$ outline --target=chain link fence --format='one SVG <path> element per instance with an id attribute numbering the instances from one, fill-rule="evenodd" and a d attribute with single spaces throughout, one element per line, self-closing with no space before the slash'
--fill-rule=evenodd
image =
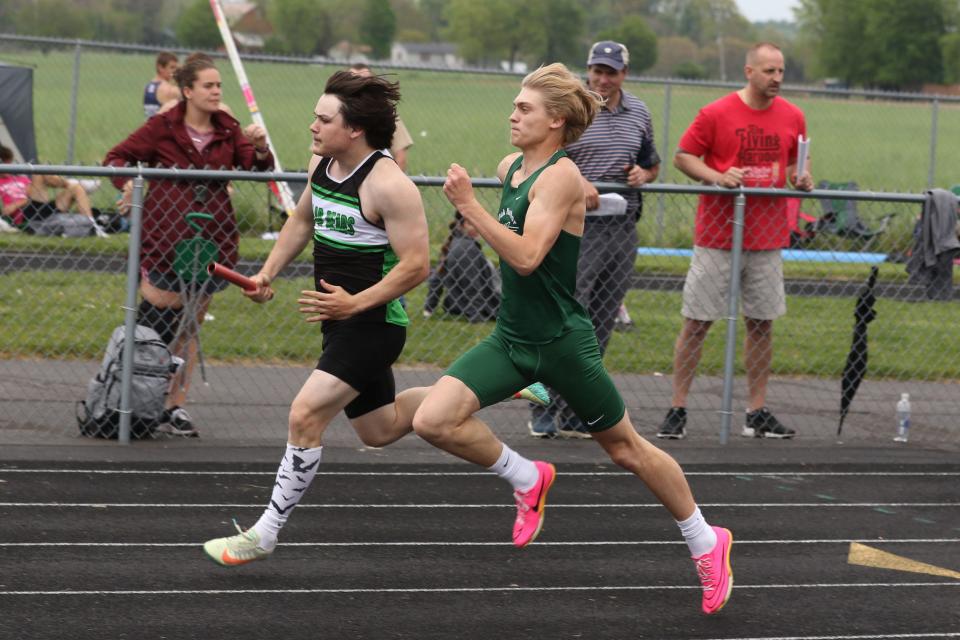
<path id="1" fill-rule="evenodd" d="M 746 189 L 746 242 L 788 234 L 793 246 L 783 252 L 786 314 L 773 323 L 773 350 L 767 404 L 780 420 L 806 438 L 831 441 L 836 432 L 840 405 L 840 381 L 850 347 L 856 302 L 873 266 L 879 266 L 875 320 L 869 325 L 869 364 L 844 426 L 845 437 L 889 441 L 894 434 L 894 407 L 902 392 L 911 393 L 914 423 L 912 443 L 956 446 L 960 363 L 952 346 L 956 305 L 951 276 L 937 293 L 909 281 L 904 262 L 914 243 L 914 232 L 926 195 L 818 190 L 794 200 L 796 193 Z M 108 337 L 136 304 L 130 296 L 136 275 L 128 273 L 131 233 L 73 238 L 21 233 L 0 233 L 0 443 L 41 443 L 77 437 L 74 413 L 100 363 Z M 209 308 L 197 308 L 203 364 L 194 371 L 187 404 L 204 441 L 237 444 L 275 442 L 286 435 L 286 409 L 320 355 L 320 327 L 304 324 L 295 304 L 299 290 L 314 287 L 310 248 L 278 278 L 276 300 L 262 306 L 248 302 L 234 286 L 213 295 Z M 645 212 L 637 224 L 639 248 L 621 313 L 604 356 L 640 432 L 652 437 L 671 404 L 675 343 L 682 327 L 682 290 L 691 259 L 698 193 L 722 193 L 717 189 L 676 185 L 651 185 L 644 188 Z M 234 224 L 225 207 L 190 222 L 171 218 L 162 230 L 144 229 L 143 242 L 163 243 L 170 260 L 154 262 L 151 269 L 190 278 L 192 271 L 168 252 L 179 242 L 213 243 L 220 259 L 238 237 L 236 270 L 253 275 L 274 244 L 261 236 L 264 220 L 277 215 L 265 180 L 288 180 L 297 192 L 305 182 L 305 174 L 218 173 L 219 181 L 210 181 L 210 173 L 143 169 L 146 179 L 172 178 L 201 190 L 231 187 L 227 198 L 238 219 L 238 236 L 220 226 Z M 397 365 L 398 388 L 432 384 L 454 359 L 493 330 L 489 315 L 463 313 L 449 294 L 490 296 L 489 248 L 483 247 L 481 260 L 467 264 L 481 279 L 448 278 L 428 305 L 429 285 L 425 282 L 404 296 L 410 323 L 406 347 Z M 721 425 L 737 435 L 748 398 L 742 345 L 743 321 L 729 326 L 725 313 L 706 337 L 687 404 L 689 438 L 716 438 Z M 432 256 L 435 266 L 451 231 L 454 212 L 439 189 L 443 178 L 416 178 L 428 213 Z M 103 191 L 112 177 L 137 175 L 138 170 L 96 167 L 0 165 L 2 174 L 55 174 L 100 179 Z M 484 411 L 484 416 L 499 428 L 524 431 L 532 413 L 525 402 L 512 401 Z M 495 179 L 477 179 L 478 194 L 488 211 L 496 210 L 500 195 Z M 706 290 L 714 298 L 723 301 L 723 292 Z"/>
<path id="2" fill-rule="evenodd" d="M 786 86 L 781 93 L 802 108 L 806 114 L 815 176 L 836 183 L 856 182 L 861 189 L 914 192 L 933 187 L 949 188 L 959 183 L 960 147 L 942 142 L 960 137 L 960 98 L 906 93 L 826 90 L 821 88 Z M 0 34 L 0 62 L 33 68 L 39 163 L 98 164 L 106 152 L 143 122 L 142 97 L 145 83 L 153 77 L 157 48 Z M 413 175 L 442 175 L 453 158 L 467 168 L 473 176 L 491 176 L 498 161 L 511 151 L 505 125 L 518 85 L 518 75 L 491 71 L 393 67 L 385 63 L 374 70 L 396 75 L 404 95 L 399 112 L 415 141 L 410 151 L 408 170 Z M 329 60 L 245 54 L 245 68 L 283 167 L 303 170 L 309 156 L 307 130 L 313 108 L 329 75 L 346 64 Z M 743 85 L 631 77 L 625 88 L 645 101 L 652 113 L 660 156 L 669 159 L 678 140 L 702 106 Z M 229 62 L 215 51 L 224 86 L 224 101 L 243 122 L 248 110 Z M 665 183 L 685 180 L 665 162 L 659 179 Z"/>

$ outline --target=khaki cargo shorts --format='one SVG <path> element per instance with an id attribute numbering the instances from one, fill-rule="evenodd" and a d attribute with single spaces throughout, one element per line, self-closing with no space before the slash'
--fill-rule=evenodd
<path id="1" fill-rule="evenodd" d="M 716 321 L 727 317 L 728 299 L 732 266 L 732 251 L 695 246 L 691 264 L 684 283 L 682 314 L 685 318 L 702 321 Z M 780 250 L 763 251 L 743 251 L 741 266 L 741 312 L 745 317 L 758 320 L 774 320 L 786 313 L 782 255 Z"/>

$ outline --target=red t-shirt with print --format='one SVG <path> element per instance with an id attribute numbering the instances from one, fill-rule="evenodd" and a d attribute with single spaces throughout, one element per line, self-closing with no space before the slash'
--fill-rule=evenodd
<path id="1" fill-rule="evenodd" d="M 703 159 L 707 166 L 722 173 L 733 166 L 744 170 L 743 187 L 781 187 L 786 185 L 787 167 L 796 164 L 798 135 L 807 135 L 803 111 L 778 95 L 767 109 L 759 110 L 751 108 L 735 92 L 703 107 L 680 141 L 678 149 Z M 745 250 L 769 250 L 782 248 L 789 245 L 789 231 L 786 212 L 786 200 L 781 198 L 748 197 L 745 212 L 743 244 Z M 708 195 L 700 195 L 695 227 L 695 245 L 709 248 L 730 249 L 732 244 L 733 197 Z"/>

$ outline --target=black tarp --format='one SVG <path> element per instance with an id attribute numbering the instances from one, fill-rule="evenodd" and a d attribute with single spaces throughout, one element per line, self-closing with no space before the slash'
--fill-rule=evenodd
<path id="1" fill-rule="evenodd" d="M 33 72 L 31 68 L 8 65 L 0 62 L 0 126 L 0 143 L 10 147 L 12 143 L 16 161 L 38 162 L 33 116 Z"/>

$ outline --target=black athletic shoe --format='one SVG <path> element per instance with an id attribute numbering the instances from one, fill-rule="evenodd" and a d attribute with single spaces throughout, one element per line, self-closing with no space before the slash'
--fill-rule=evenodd
<path id="1" fill-rule="evenodd" d="M 179 406 L 176 406 L 164 411 L 163 423 L 156 430 L 157 432 L 186 437 L 199 437 L 199 433 L 193 424 L 190 416 L 185 409 Z"/>
<path id="2" fill-rule="evenodd" d="M 687 418 L 686 408 L 682 407 L 672 407 L 667 413 L 656 436 L 662 439 L 683 439 L 685 436 L 685 429 Z"/>
<path id="3" fill-rule="evenodd" d="M 746 413 L 746 422 L 741 433 L 743 437 L 757 437 L 781 439 L 789 439 L 795 437 L 796 431 L 787 427 L 780 423 L 766 407 L 754 411 Z"/>

